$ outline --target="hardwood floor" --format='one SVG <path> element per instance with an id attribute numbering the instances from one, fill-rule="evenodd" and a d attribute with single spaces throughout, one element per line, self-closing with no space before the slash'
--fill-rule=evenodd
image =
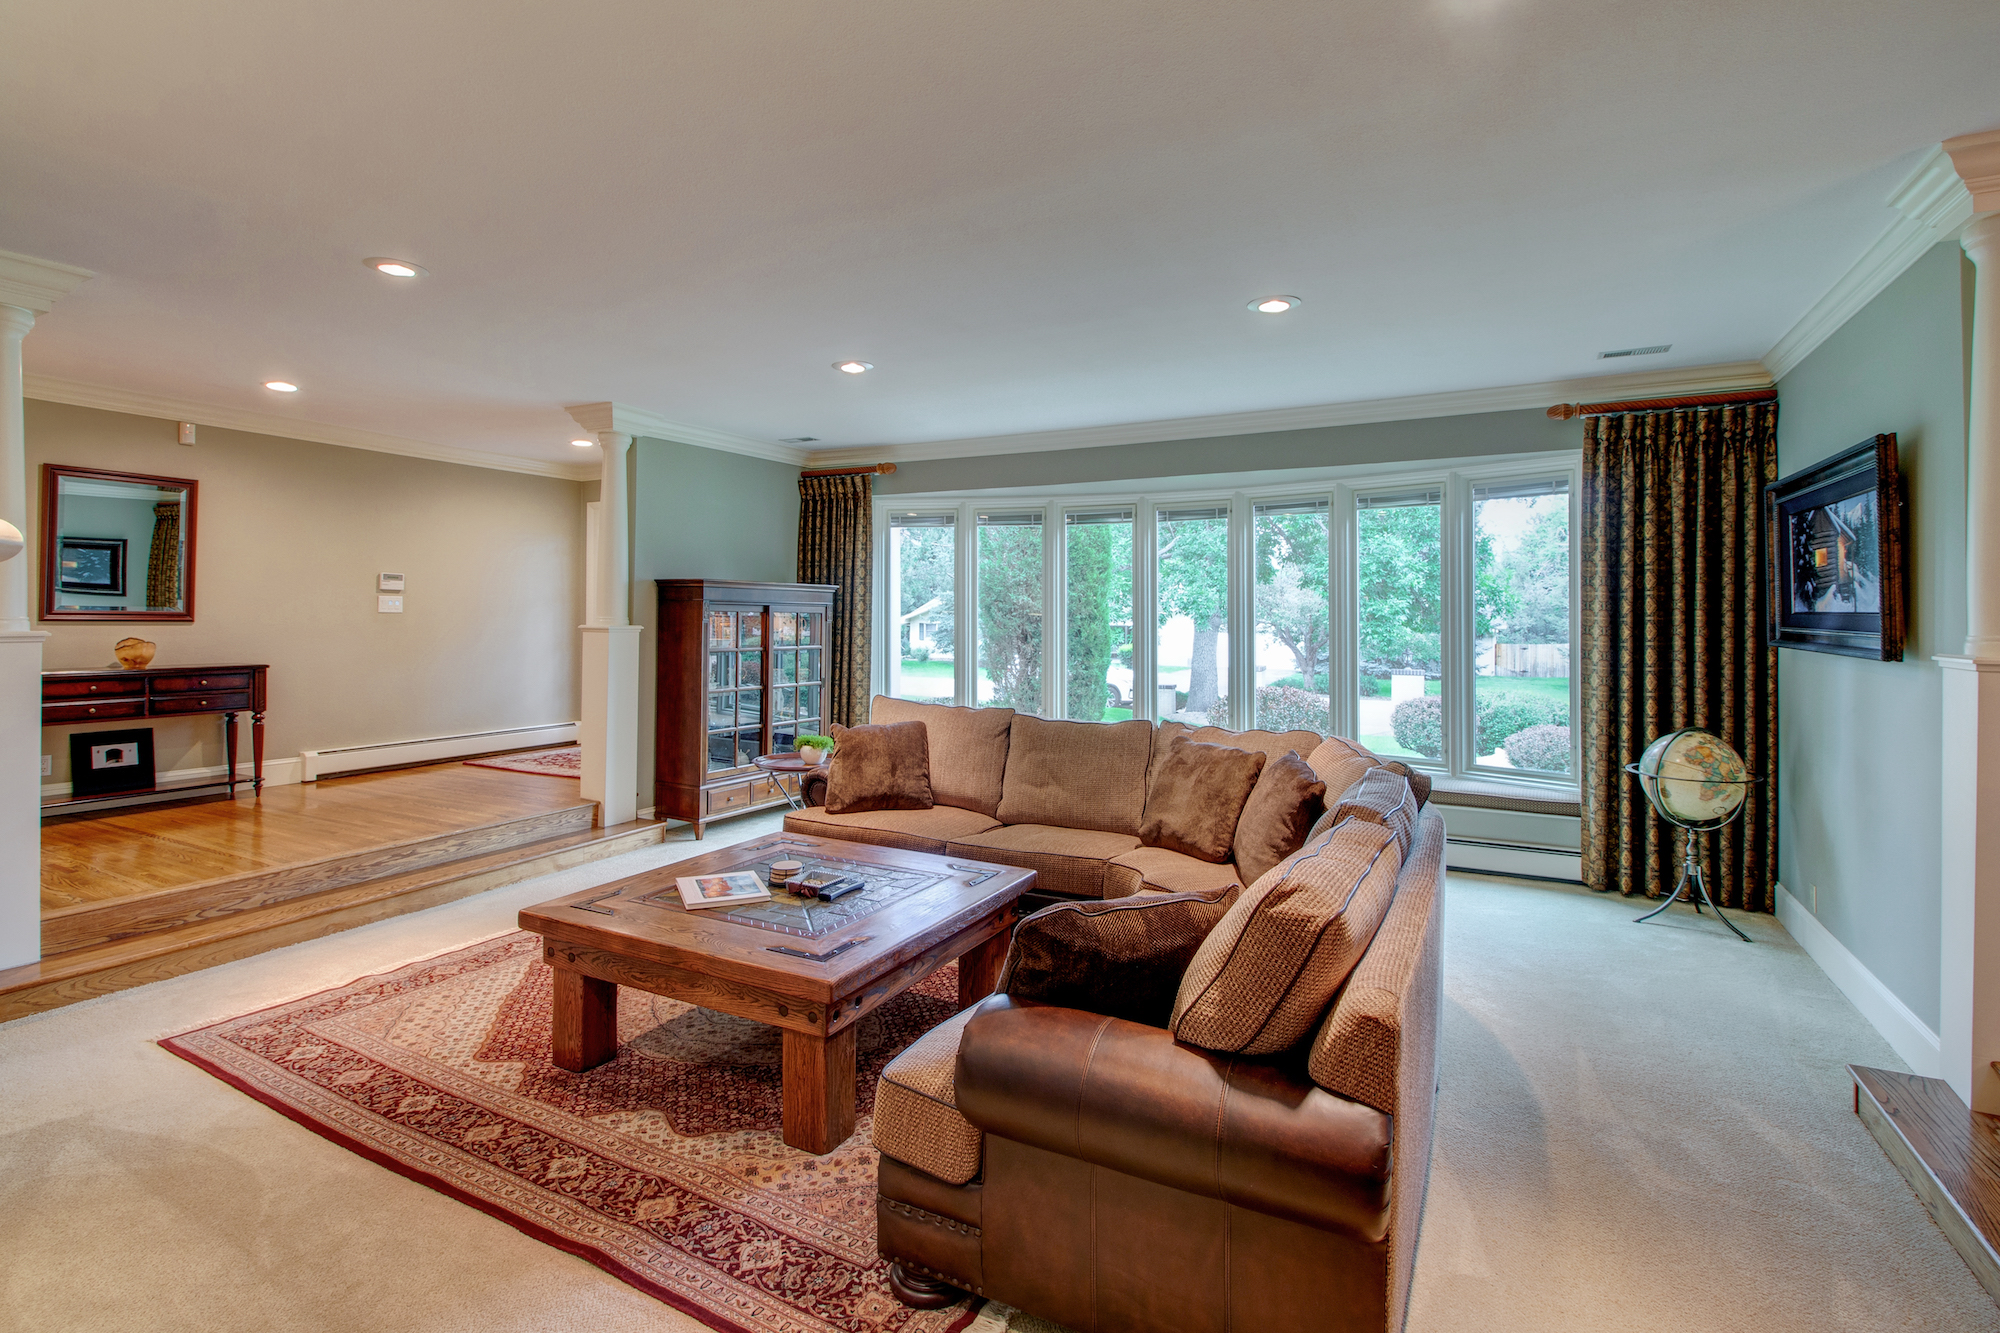
<path id="1" fill-rule="evenodd" d="M 255 871 L 268 871 L 553 812 L 591 808 L 574 780 L 472 767 L 457 762 L 265 789 L 260 797 L 241 792 L 235 799 L 146 807 L 49 821 L 42 828 L 42 905 L 45 915 L 84 904 L 158 893 Z"/>
<path id="2" fill-rule="evenodd" d="M 2000 1302 L 2000 1117 L 1970 1111 L 1944 1080 L 1861 1066 L 1848 1066 L 1855 1081 L 1855 1111 L 1908 1182 L 1916 1196 L 1989 1294 Z"/>

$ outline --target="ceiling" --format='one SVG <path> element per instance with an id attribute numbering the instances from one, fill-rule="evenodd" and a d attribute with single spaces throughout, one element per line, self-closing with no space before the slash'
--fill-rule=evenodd
<path id="1" fill-rule="evenodd" d="M 817 436 L 816 449 L 988 436 L 1393 397 L 1762 357 L 1890 222 L 1884 195 L 1941 138 L 2000 126 L 2000 7 L 1987 0 L 1684 0 L 1492 0 L 1008 3 L 644 2 L 277 5 L 247 0 L 9 5 L 0 62 L 0 246 L 98 273 L 41 319 L 23 348 L 29 374 L 530 459 L 577 462 L 565 403 L 608 400 L 757 441 Z M 430 276 L 400 283 L 362 267 L 375 254 L 415 260 Z M 1304 298 L 1296 312 L 1259 317 L 1244 303 L 1277 292 Z M 1600 350 L 1663 343 L 1668 355 L 1603 363 Z M 877 364 L 862 377 L 830 369 L 849 356 Z M 274 377 L 302 386 L 283 399 L 259 386 Z"/>

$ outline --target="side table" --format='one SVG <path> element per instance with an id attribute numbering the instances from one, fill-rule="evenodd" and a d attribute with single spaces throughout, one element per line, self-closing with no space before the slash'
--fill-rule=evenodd
<path id="1" fill-rule="evenodd" d="M 804 775 L 811 772 L 825 772 L 826 763 L 809 764 L 794 753 L 784 753 L 757 757 L 753 762 L 758 769 L 774 775 L 797 774 L 799 780 L 788 786 L 781 782 L 777 784 L 794 810 L 803 810 L 807 808 L 803 798 Z"/>

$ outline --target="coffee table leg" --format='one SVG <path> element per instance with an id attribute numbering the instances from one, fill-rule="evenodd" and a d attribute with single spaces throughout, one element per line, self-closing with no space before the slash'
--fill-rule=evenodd
<path id="1" fill-rule="evenodd" d="M 819 1156 L 831 1152 L 853 1134 L 856 1112 L 856 1025 L 852 1024 L 829 1037 L 783 1030 L 783 1141 L 790 1146 Z"/>
<path id="2" fill-rule="evenodd" d="M 554 967 L 553 1062 L 559 1067 L 579 1073 L 611 1060 L 616 1050 L 617 985 L 567 968 Z"/>
<path id="3" fill-rule="evenodd" d="M 964 1009 L 991 994 L 997 986 L 1011 936 L 1011 930 L 1002 930 L 958 958 L 959 1008 Z"/>

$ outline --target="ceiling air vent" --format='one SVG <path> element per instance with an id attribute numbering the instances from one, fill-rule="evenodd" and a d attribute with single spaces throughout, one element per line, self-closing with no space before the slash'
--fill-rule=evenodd
<path id="1" fill-rule="evenodd" d="M 781 440 L 780 442 L 791 445 L 797 445 L 806 443 L 819 442 L 819 437 L 794 437 Z"/>
<path id="2" fill-rule="evenodd" d="M 1615 350 L 1603 351 L 1598 354 L 1598 359 L 1608 359 L 1650 355 L 1666 353 L 1671 349 L 1671 344 L 1664 344 Z"/>

